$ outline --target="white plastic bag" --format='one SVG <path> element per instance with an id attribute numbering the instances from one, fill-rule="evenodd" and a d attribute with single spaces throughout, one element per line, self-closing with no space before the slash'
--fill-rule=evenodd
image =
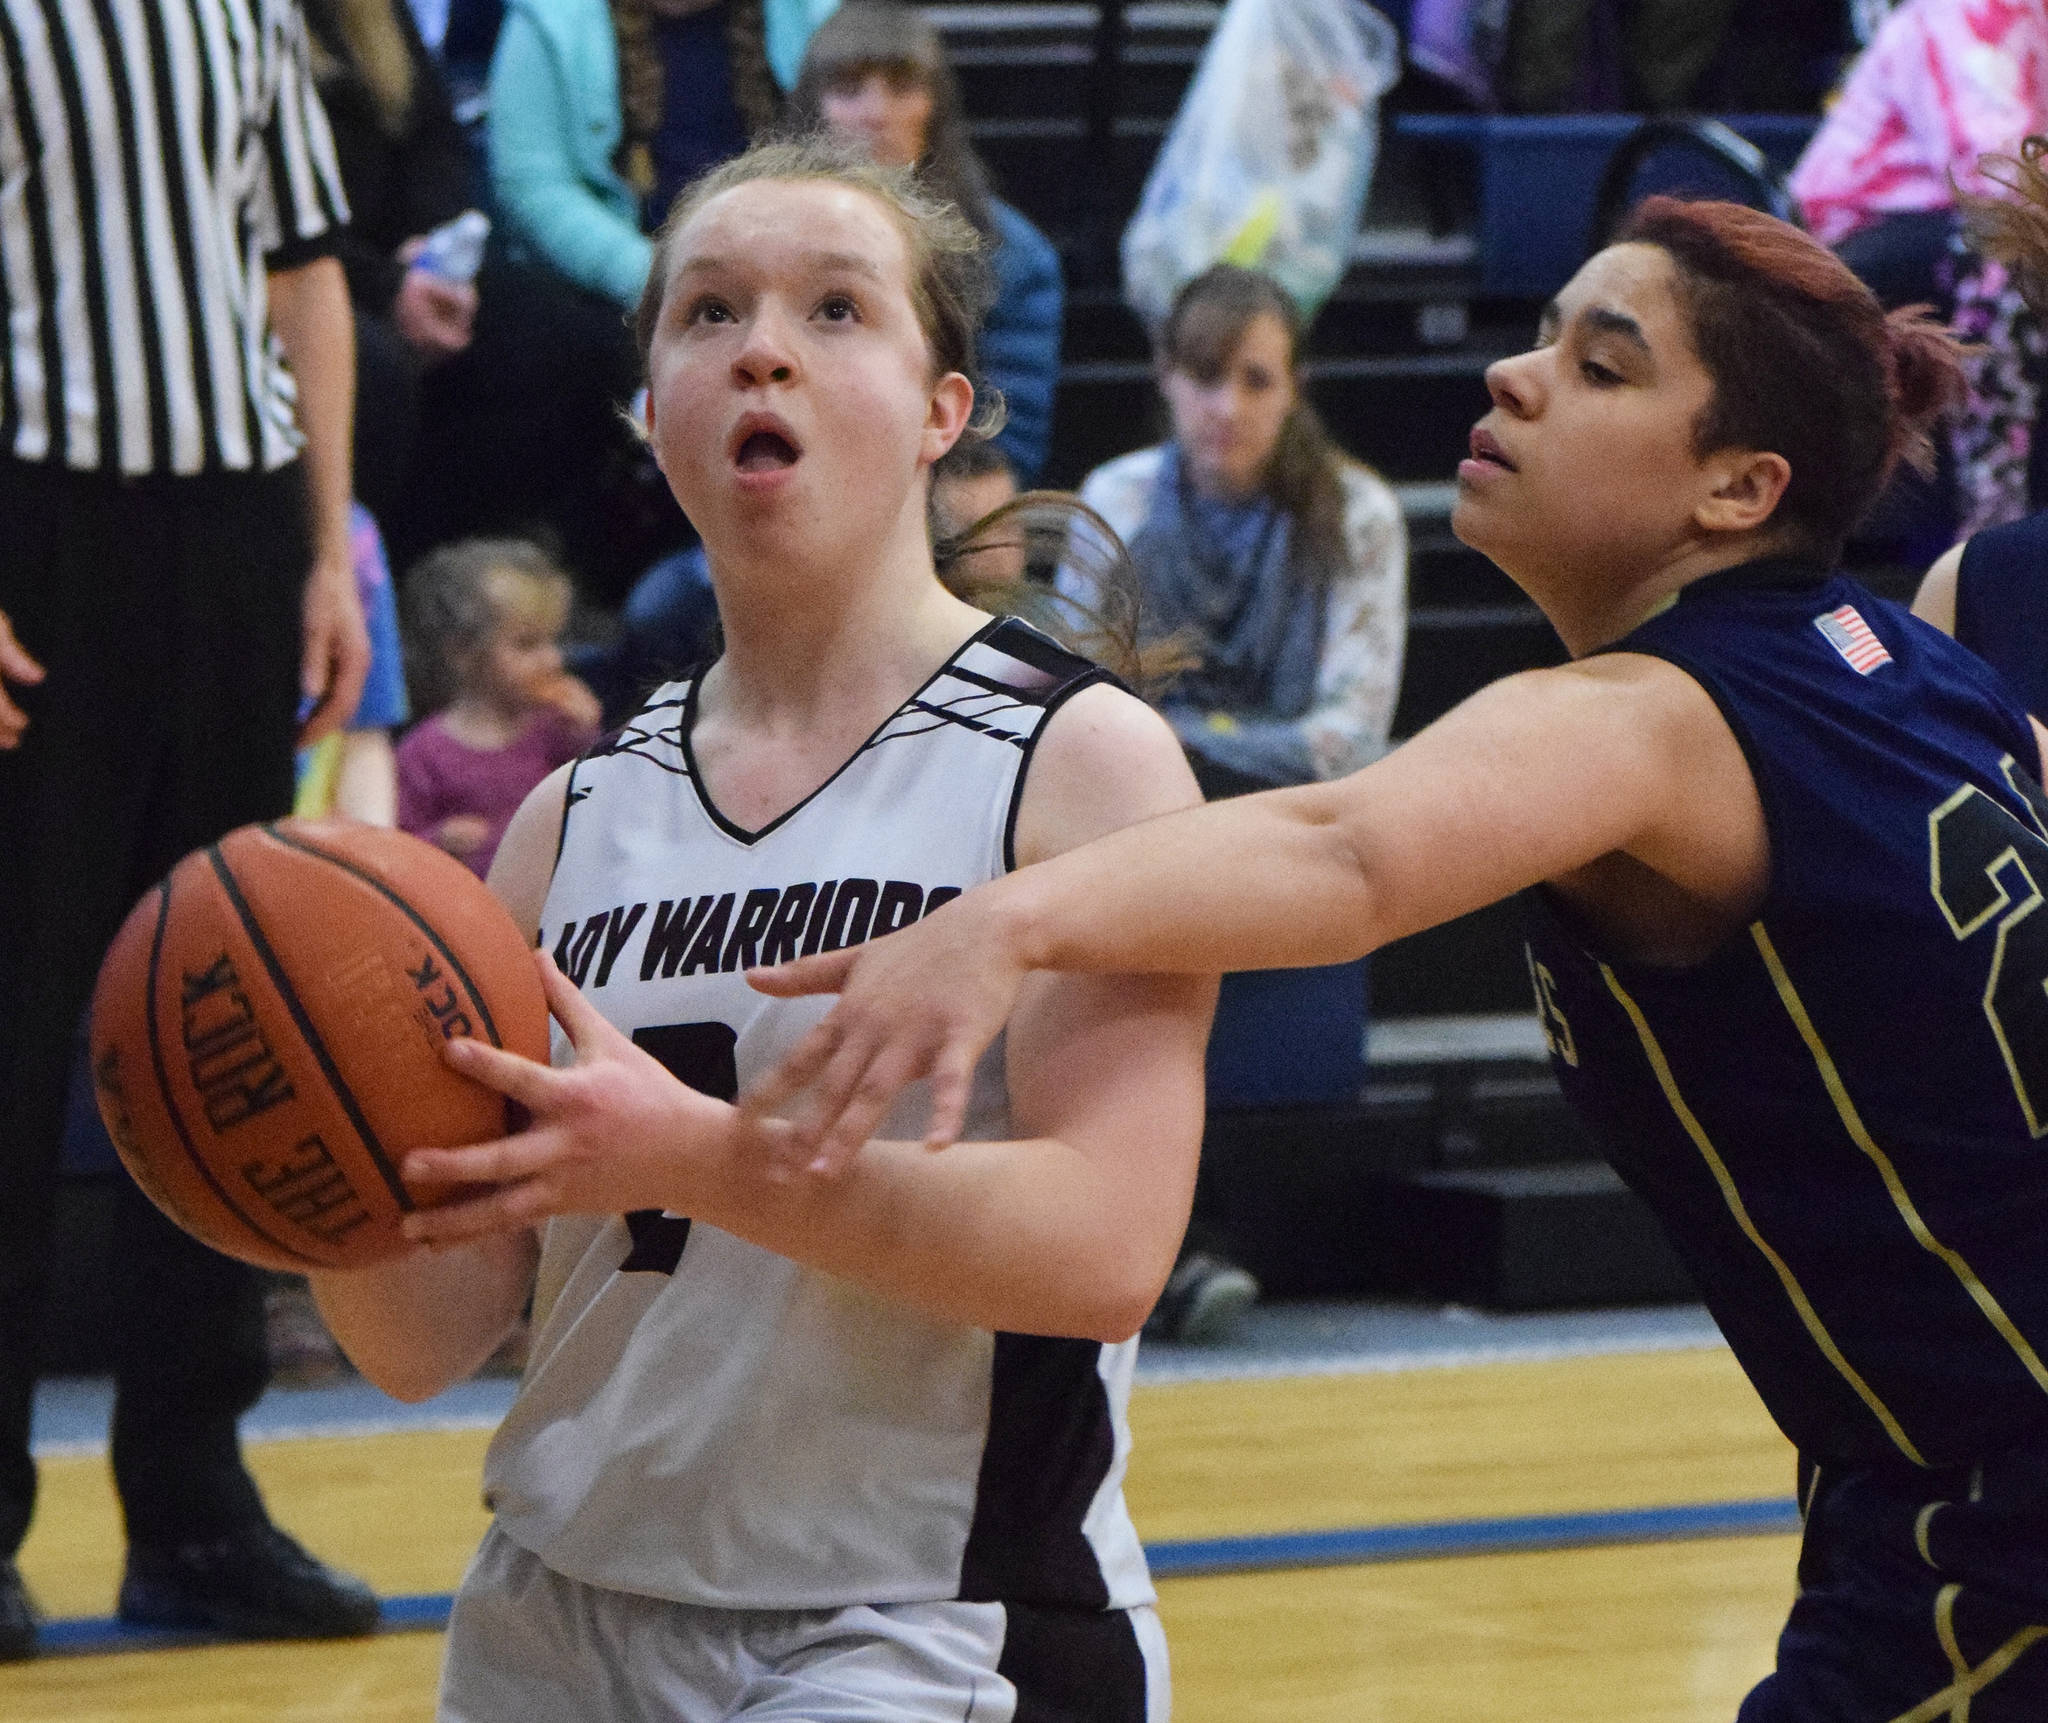
<path id="1" fill-rule="evenodd" d="M 1150 327 L 1162 324 L 1178 287 L 1219 260 L 1257 266 L 1275 275 L 1308 317 L 1320 309 L 1348 265 L 1376 155 L 1378 101 L 1400 75 L 1400 44 L 1395 28 L 1365 0 L 1229 0 L 1151 172 L 1121 248 L 1126 299 Z"/>

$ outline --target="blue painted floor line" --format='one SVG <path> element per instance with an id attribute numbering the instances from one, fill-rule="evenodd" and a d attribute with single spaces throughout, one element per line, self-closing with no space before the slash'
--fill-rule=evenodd
<path id="1" fill-rule="evenodd" d="M 1154 1576 L 1161 1579 L 1490 1554 L 1793 1532 L 1801 1525 L 1795 1501 L 1787 1497 L 1571 1514 L 1506 1517 L 1153 1543 L 1145 1549 Z M 38 1643 L 44 1654 L 79 1655 L 167 1649 L 221 1642 L 212 1635 L 131 1628 L 110 1617 L 46 1621 Z M 438 1631 L 447 1625 L 451 1594 L 388 1597 L 383 1603 L 381 1632 Z"/>
<path id="2" fill-rule="evenodd" d="M 1794 1499 L 1767 1499 L 1574 1514 L 1431 1522 L 1301 1533 L 1164 1542 L 1146 1546 L 1153 1576 L 1166 1578 L 1331 1565 L 1352 1565 L 1518 1551 L 1530 1551 L 1797 1531 L 1800 1523 Z"/>

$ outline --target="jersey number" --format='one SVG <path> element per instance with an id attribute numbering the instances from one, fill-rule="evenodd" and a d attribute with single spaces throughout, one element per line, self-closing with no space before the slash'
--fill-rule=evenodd
<path id="1" fill-rule="evenodd" d="M 2032 1136 L 2048 1135 L 2048 913 L 2043 912 L 2043 882 L 2048 880 L 2048 841 L 1976 787 L 1965 785 L 1929 815 L 1932 892 L 1956 938 L 1963 941 L 1993 929 L 1991 962 L 1982 1005 Z M 2048 803 L 2039 787 L 2008 758 L 2003 763 L 2006 777 L 2039 821 L 2048 821 Z"/>
<path id="2" fill-rule="evenodd" d="M 1524 951 L 1536 1000 L 1539 1023 L 1549 1052 L 1572 1068 L 1578 1068 L 1579 1058 L 1569 1022 L 1559 1002 L 1553 973 L 1536 959 L 1532 948 L 1525 944 Z"/>
<path id="3" fill-rule="evenodd" d="M 736 1032 L 726 1023 L 711 1021 L 639 1028 L 630 1038 L 680 1081 L 702 1093 L 727 1102 L 737 1099 Z M 624 1218 L 632 1240 L 632 1249 L 620 1266 L 620 1272 L 649 1272 L 672 1275 L 679 1264 L 691 1226 L 689 1218 L 672 1216 L 657 1208 L 629 1212 Z"/>

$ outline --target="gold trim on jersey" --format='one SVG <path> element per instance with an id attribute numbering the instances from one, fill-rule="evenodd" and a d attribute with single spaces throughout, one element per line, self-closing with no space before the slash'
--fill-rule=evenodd
<path id="1" fill-rule="evenodd" d="M 1952 1582 L 1939 1590 L 1934 1607 L 1936 1635 L 1956 1677 L 1947 1687 L 1894 1718 L 1891 1723 L 1970 1723 L 1971 1700 L 2007 1672 L 2019 1657 L 2048 1634 L 2048 1627 L 2033 1624 L 2017 1631 L 1979 1664 L 1972 1666 L 1961 1650 L 1954 1628 L 1954 1607 L 1962 1587 Z"/>
<path id="2" fill-rule="evenodd" d="M 1679 1090 L 1667 1060 L 1643 1012 L 1606 963 L 1598 965 L 1604 981 L 1631 1020 L 1656 1079 L 1675 1116 L 1703 1158 L 1739 1228 L 1772 1267 L 1800 1319 L 1818 1349 L 1875 1416 L 1897 1448 L 1917 1466 L 1927 1464 L 1897 1420 L 1841 1352 L 1790 1267 L 1762 1236 L 1749 1214 L 1729 1170 Z"/>
<path id="3" fill-rule="evenodd" d="M 1933 1521 L 1938 1512 L 1950 1504 L 1945 1501 L 1937 1500 L 1924 1505 L 1916 1517 L 1914 1532 L 1915 1547 L 1926 1566 L 1939 1570 L 1931 1551 L 1930 1535 Z"/>
<path id="4" fill-rule="evenodd" d="M 1750 930 L 1770 977 L 1794 1025 L 1813 1058 L 1825 1088 L 1849 1137 L 1875 1166 L 1899 1214 L 1917 1243 L 1947 1266 L 2036 1383 L 2048 1392 L 2048 1368 L 1978 1275 L 1961 1255 L 1936 1239 L 1919 1214 L 1892 1161 L 1871 1138 L 1843 1082 L 1764 926 L 1758 921 Z"/>

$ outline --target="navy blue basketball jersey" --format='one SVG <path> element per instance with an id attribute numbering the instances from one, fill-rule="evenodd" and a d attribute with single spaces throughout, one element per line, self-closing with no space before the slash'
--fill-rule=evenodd
<path id="1" fill-rule="evenodd" d="M 2048 511 L 1975 534 L 1966 544 L 1958 572 L 1954 637 L 2001 673 L 2030 712 L 2048 715 Z"/>
<path id="2" fill-rule="evenodd" d="M 1771 847 L 1771 879 L 1758 917 L 1703 964 L 1679 970 L 1603 960 L 1553 893 L 1529 892 L 1529 960 L 1556 1070 L 1569 1101 L 1594 1125 L 1621 1175 L 1658 1213 L 1730 1343 L 1781 1427 L 1810 1459 L 1946 1465 L 1979 1459 L 2048 1419 L 2048 929 L 2048 817 L 2032 728 L 1996 675 L 1946 637 L 1849 580 L 1794 563 L 1771 561 L 1703 579 L 1612 649 L 1666 658 L 1709 691 L 1744 749 L 1760 793 Z"/>

